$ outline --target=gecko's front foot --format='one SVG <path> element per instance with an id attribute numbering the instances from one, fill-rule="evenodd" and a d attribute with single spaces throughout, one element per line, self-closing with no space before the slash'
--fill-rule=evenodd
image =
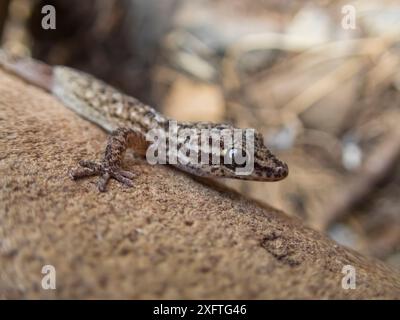
<path id="1" fill-rule="evenodd" d="M 79 163 L 80 167 L 70 171 L 69 174 L 72 179 L 75 180 L 86 177 L 93 176 L 101 176 L 97 184 L 98 190 L 101 192 L 105 192 L 108 181 L 112 178 L 129 187 L 133 186 L 132 180 L 136 175 L 131 172 L 122 170 L 119 166 L 114 165 L 110 165 L 106 163 L 98 163 L 91 161 L 80 161 Z"/>

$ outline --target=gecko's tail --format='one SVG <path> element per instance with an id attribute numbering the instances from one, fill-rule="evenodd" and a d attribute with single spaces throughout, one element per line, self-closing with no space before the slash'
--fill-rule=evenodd
<path id="1" fill-rule="evenodd" d="M 14 56 L 8 53 L 2 49 L 0 49 L 0 67 L 4 68 L 7 71 L 17 75 L 28 82 L 45 90 L 51 92 L 53 83 L 53 69 L 51 66 L 31 58 L 19 57 Z"/>

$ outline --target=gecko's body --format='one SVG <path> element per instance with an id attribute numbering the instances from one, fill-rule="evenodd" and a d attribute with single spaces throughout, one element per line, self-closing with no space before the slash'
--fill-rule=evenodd
<path id="1" fill-rule="evenodd" d="M 150 143 L 146 139 L 146 134 L 153 129 L 159 130 L 167 135 L 170 120 L 136 99 L 122 93 L 110 86 L 90 75 L 64 66 L 56 66 L 52 67 L 31 59 L 15 59 L 0 50 L 0 65 L 30 82 L 48 91 L 59 99 L 63 104 L 77 113 L 110 133 L 104 157 L 101 162 L 81 161 L 79 168 L 70 172 L 70 176 L 74 179 L 96 175 L 100 176 L 98 187 L 100 191 L 104 191 L 109 178 L 113 178 L 124 184 L 131 186 L 135 174 L 121 169 L 123 156 L 127 148 L 132 148 L 139 155 L 144 156 Z M 226 164 L 222 161 L 216 164 L 211 161 L 212 154 L 206 155 L 210 157 L 210 162 L 204 163 L 176 163 L 175 166 L 182 170 L 199 176 L 237 178 L 246 180 L 275 181 L 285 178 L 289 172 L 286 164 L 279 160 L 264 146 L 261 134 L 255 132 L 254 139 L 254 169 L 249 175 L 237 175 L 235 169 L 235 162 Z M 192 129 L 199 133 L 203 129 L 221 131 L 225 129 L 235 129 L 229 125 L 204 122 L 195 123 L 178 123 L 177 131 Z M 230 154 L 232 150 L 242 149 L 242 154 L 247 154 L 245 138 L 238 147 L 233 140 L 233 146 L 228 146 L 221 144 L 219 154 L 225 155 Z M 204 150 L 199 149 L 199 153 L 214 152 L 210 149 Z M 199 135 L 194 138 L 201 140 Z"/>

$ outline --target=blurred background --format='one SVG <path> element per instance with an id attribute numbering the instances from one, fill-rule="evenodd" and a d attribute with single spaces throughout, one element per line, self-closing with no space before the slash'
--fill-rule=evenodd
<path id="1" fill-rule="evenodd" d="M 222 182 L 248 197 L 283 210 L 314 228 L 324 232 L 341 244 L 400 267 L 400 1 L 368 0 L 360 1 L 234 0 L 0 0 L 0 45 L 16 54 L 29 55 L 52 64 L 67 65 L 93 74 L 129 94 L 137 97 L 169 116 L 179 120 L 225 122 L 239 126 L 255 128 L 264 134 L 265 143 L 290 166 L 290 176 L 280 183 L 267 183 L 227 180 Z M 43 6 L 51 4 L 56 10 L 56 29 L 42 29 Z"/>

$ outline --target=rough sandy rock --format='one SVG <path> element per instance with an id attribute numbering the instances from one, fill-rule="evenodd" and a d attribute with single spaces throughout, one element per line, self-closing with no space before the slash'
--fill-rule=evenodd
<path id="1" fill-rule="evenodd" d="M 400 298 L 400 275 L 381 263 L 361 256 L 336 244 L 322 235 L 287 217 L 281 212 L 256 204 L 230 191 L 206 185 L 185 174 L 166 166 L 151 166 L 143 162 L 138 164 L 129 153 L 124 164 L 127 169 L 136 164 L 142 172 L 133 189 L 128 189 L 112 181 L 106 194 L 97 193 L 93 178 L 73 183 L 67 176 L 67 171 L 81 159 L 97 159 L 101 156 L 106 138 L 105 133 L 68 110 L 46 93 L 0 71 L 0 298 L 243 298 Z M 41 288 L 42 266 L 50 264 L 56 268 L 56 290 L 45 290 Z M 349 264 L 356 268 L 356 290 L 344 290 L 341 286 L 343 266 Z"/>

